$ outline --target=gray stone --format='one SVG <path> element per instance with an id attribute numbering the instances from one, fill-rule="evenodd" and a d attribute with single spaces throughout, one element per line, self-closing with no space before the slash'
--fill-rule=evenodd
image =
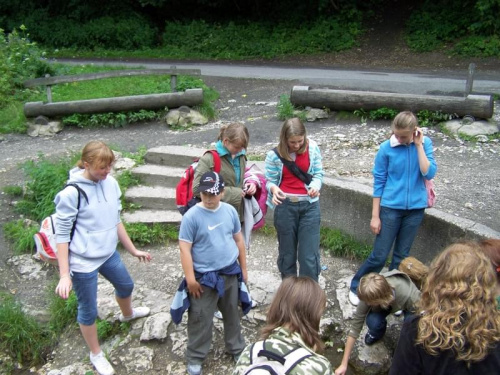
<path id="1" fill-rule="evenodd" d="M 35 124 L 40 125 L 49 125 L 49 119 L 45 116 L 39 115 L 41 116 L 36 117 L 34 121 Z"/>
<path id="2" fill-rule="evenodd" d="M 43 136 L 51 137 L 60 132 L 61 132 L 64 126 L 61 121 L 52 121 L 45 125 L 41 125 L 33 123 L 29 123 L 28 126 L 27 134 L 32 137 Z"/>
<path id="3" fill-rule="evenodd" d="M 153 369 L 153 360 L 154 352 L 152 349 L 142 346 L 141 347 L 133 348 L 128 349 L 122 357 L 121 360 L 127 370 L 127 373 L 131 374 L 136 373 L 147 373 Z"/>
<path id="4" fill-rule="evenodd" d="M 463 134 L 472 137 L 480 135 L 491 135 L 499 132 L 498 126 L 487 121 L 473 121 L 472 123 L 468 122 L 469 121 L 464 122 L 460 120 L 451 120 L 444 123 L 444 127 L 449 131 L 455 135 Z"/>
<path id="5" fill-rule="evenodd" d="M 170 126 L 181 127 L 189 127 L 195 125 L 204 125 L 208 123 L 208 119 L 196 111 L 191 109 L 187 112 L 179 109 L 175 109 L 168 112 L 165 118 L 166 123 Z"/>
<path id="6" fill-rule="evenodd" d="M 328 112 L 322 109 L 312 108 L 311 108 L 306 111 L 306 119 L 308 122 L 312 122 L 317 120 L 318 119 L 326 119 L 329 117 Z"/>
<path id="7" fill-rule="evenodd" d="M 167 331 L 168 327 L 171 322 L 171 314 L 166 312 L 162 312 L 149 317 L 146 321 L 144 325 L 142 333 L 140 337 L 140 341 L 159 340 L 164 340 L 167 336 Z"/>

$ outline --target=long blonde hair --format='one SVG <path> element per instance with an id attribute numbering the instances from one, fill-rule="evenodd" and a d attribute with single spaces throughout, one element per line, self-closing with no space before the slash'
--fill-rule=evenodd
<path id="1" fill-rule="evenodd" d="M 324 345 L 319 335 L 319 330 L 320 320 L 326 306 L 326 295 L 317 282 L 310 278 L 292 276 L 284 279 L 277 291 L 270 306 L 267 314 L 266 325 L 261 331 L 261 337 L 266 340 L 275 328 L 284 327 L 293 332 L 299 333 L 304 342 L 316 352 L 320 352 L 324 350 Z"/>
<path id="2" fill-rule="evenodd" d="M 306 151 L 308 145 L 307 134 L 306 128 L 300 119 L 295 117 L 284 121 L 281 129 L 279 143 L 277 148 L 279 153 L 281 157 L 287 160 L 292 160 L 288 150 L 288 141 L 291 137 L 298 136 L 304 136 L 304 142 L 301 148 L 296 153 L 301 154 Z"/>
<path id="3" fill-rule="evenodd" d="M 115 156 L 113 152 L 104 142 L 100 141 L 89 141 L 84 147 L 82 151 L 81 159 L 77 163 L 77 167 L 84 169 L 84 162 L 86 162 L 93 167 L 102 166 L 107 166 L 112 164 L 115 160 Z"/>
<path id="4" fill-rule="evenodd" d="M 453 350 L 458 361 L 475 362 L 483 360 L 500 339 L 500 315 L 497 311 L 494 292 L 496 283 L 496 278 L 489 259 L 483 254 L 476 243 L 457 243 L 449 246 L 432 262 L 428 276 L 423 287 L 419 308 L 422 315 L 418 324 L 418 335 L 416 343 L 422 345 L 429 354 L 437 356 L 440 351 Z"/>

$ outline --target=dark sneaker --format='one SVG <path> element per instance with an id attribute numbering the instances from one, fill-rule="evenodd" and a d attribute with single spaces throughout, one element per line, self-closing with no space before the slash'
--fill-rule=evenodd
<path id="1" fill-rule="evenodd" d="M 380 340 L 382 338 L 377 338 L 370 334 L 370 332 L 368 332 L 365 336 L 365 344 L 369 346 L 374 344 Z"/>

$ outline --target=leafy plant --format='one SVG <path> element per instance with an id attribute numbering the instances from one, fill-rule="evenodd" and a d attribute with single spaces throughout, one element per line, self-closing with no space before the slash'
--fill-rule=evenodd
<path id="1" fill-rule="evenodd" d="M 49 330 L 40 324 L 32 317 L 23 312 L 20 304 L 15 301 L 13 297 L 6 294 L 0 294 L 0 350 L 7 353 L 19 362 L 34 365 L 42 363 L 49 352 L 50 347 L 53 341 L 53 335 Z"/>

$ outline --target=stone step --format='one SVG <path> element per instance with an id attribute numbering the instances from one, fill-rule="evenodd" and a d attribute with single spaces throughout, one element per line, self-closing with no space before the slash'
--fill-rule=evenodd
<path id="1" fill-rule="evenodd" d="M 182 215 L 176 210 L 146 210 L 141 209 L 131 212 L 124 212 L 122 216 L 124 221 L 128 223 L 136 223 L 153 224 L 157 223 L 164 224 L 180 225 L 182 219 Z"/>
<path id="2" fill-rule="evenodd" d="M 138 186 L 135 186 L 128 189 L 125 194 L 125 198 L 127 202 L 140 206 L 141 209 L 168 210 L 177 210 L 176 201 L 175 203 L 176 195 L 175 189 L 162 186 L 147 186 L 142 185 Z"/>
<path id="3" fill-rule="evenodd" d="M 132 174 L 140 179 L 141 183 L 145 185 L 156 186 L 161 186 L 166 187 L 175 188 L 179 181 L 182 175 L 189 164 L 186 165 L 185 168 L 178 168 L 164 165 L 147 164 L 141 165 L 131 170 Z"/>
<path id="4" fill-rule="evenodd" d="M 181 168 L 184 170 L 196 159 L 201 157 L 207 149 L 184 146 L 160 146 L 148 150 L 145 156 L 145 160 L 147 164 L 155 164 Z"/>

